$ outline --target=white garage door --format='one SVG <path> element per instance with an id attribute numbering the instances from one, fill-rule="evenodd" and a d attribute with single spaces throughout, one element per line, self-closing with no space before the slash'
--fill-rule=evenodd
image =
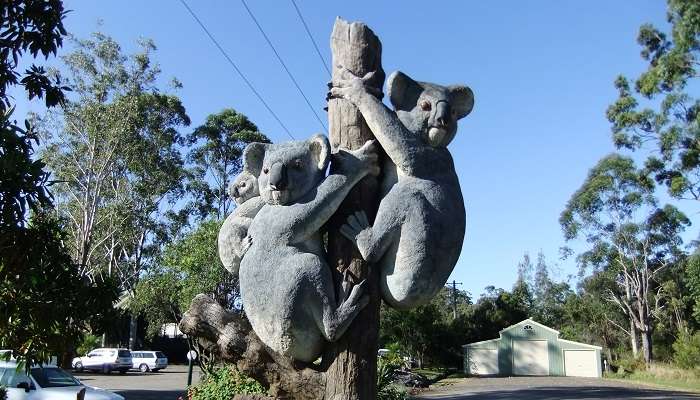
<path id="1" fill-rule="evenodd" d="M 499 373 L 498 362 L 498 350 L 480 349 L 468 349 L 468 370 L 471 375 L 495 375 Z"/>
<path id="2" fill-rule="evenodd" d="M 594 350 L 564 350 L 565 372 L 565 376 L 588 377 L 598 377 L 598 369 L 595 352 Z"/>
<path id="3" fill-rule="evenodd" d="M 549 375 L 549 369 L 548 346 L 546 340 L 515 340 L 513 343 L 513 375 Z"/>

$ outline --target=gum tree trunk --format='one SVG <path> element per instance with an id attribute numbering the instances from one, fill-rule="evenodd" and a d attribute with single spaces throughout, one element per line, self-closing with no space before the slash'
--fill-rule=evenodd
<path id="1" fill-rule="evenodd" d="M 380 299 L 378 289 L 378 272 L 368 267 L 352 244 L 339 233 L 339 228 L 351 213 L 363 209 L 372 221 L 379 203 L 377 178 L 367 177 L 352 190 L 341 207 L 328 224 L 328 249 L 329 263 L 335 270 L 336 287 L 340 287 L 343 275 L 348 271 L 347 279 L 356 284 L 366 279 L 370 301 L 366 308 L 358 315 L 348 330 L 340 340 L 330 346 L 323 358 L 326 369 L 326 400 L 374 400 L 376 396 L 376 371 L 378 340 Z M 331 38 L 333 78 L 340 78 L 339 64 L 358 76 L 364 76 L 367 72 L 378 71 L 370 84 L 381 90 L 384 79 L 384 73 L 381 67 L 381 42 L 366 25 L 357 22 L 349 23 L 337 17 Z M 328 105 L 331 146 L 336 150 L 339 146 L 355 150 L 374 137 L 356 107 L 343 99 L 330 99 Z"/>

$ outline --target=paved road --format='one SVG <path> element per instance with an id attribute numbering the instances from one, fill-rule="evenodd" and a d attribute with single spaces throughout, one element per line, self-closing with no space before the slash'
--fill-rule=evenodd
<path id="1" fill-rule="evenodd" d="M 184 396 L 187 382 L 187 366 L 171 365 L 166 369 L 153 373 L 128 372 L 125 376 L 115 372 L 110 374 L 82 373 L 74 373 L 78 378 L 87 385 L 107 389 L 122 395 L 128 400 L 175 400 L 180 396 Z M 194 366 L 193 383 L 199 382 L 199 368 Z"/>
<path id="2" fill-rule="evenodd" d="M 601 399 L 654 400 L 668 399 L 681 400 L 700 400 L 700 395 L 683 392 L 664 390 L 627 382 L 622 382 L 599 379 L 554 377 L 515 377 L 511 378 L 473 378 L 453 380 L 450 385 L 429 390 L 417 397 L 421 399 L 464 400 L 503 400 L 507 399 L 530 400 L 597 400 Z"/>

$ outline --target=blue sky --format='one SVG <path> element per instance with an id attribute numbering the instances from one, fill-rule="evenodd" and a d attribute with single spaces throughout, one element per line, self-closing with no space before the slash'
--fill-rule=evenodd
<path id="1" fill-rule="evenodd" d="M 452 277 L 465 284 L 461 287 L 478 296 L 488 284 L 510 289 L 516 278 L 516 265 L 526 250 L 533 256 L 541 249 L 562 279 L 577 272 L 572 261 L 558 261 L 559 247 L 564 244 L 557 218 L 569 197 L 580 186 L 589 168 L 600 158 L 613 150 L 605 111 L 616 95 L 612 82 L 619 73 L 635 76 L 644 68 L 635 39 L 639 25 L 648 21 L 665 27 L 665 0 L 613 1 L 515 1 L 391 2 L 358 0 L 350 2 L 296 0 L 326 60 L 330 62 L 329 38 L 335 17 L 367 22 L 383 43 L 383 64 L 387 75 L 398 68 L 418 80 L 447 84 L 464 82 L 475 91 L 475 111 L 460 122 L 459 131 L 450 148 L 456 162 L 467 210 L 467 233 L 461 257 Z M 209 114 L 230 106 L 250 117 L 274 142 L 289 139 L 284 131 L 239 78 L 178 0 L 138 1 L 89 1 L 65 0 L 66 8 L 73 10 L 64 23 L 70 32 L 82 38 L 98 28 L 97 20 L 104 21 L 99 29 L 115 38 L 128 51 L 134 49 L 138 37 L 152 38 L 158 47 L 157 58 L 165 79 L 176 76 L 185 86 L 179 93 L 195 127 Z M 187 1 L 296 138 L 305 138 L 322 129 L 239 1 Z M 247 0 L 250 7 L 321 117 L 328 77 L 289 0 Z M 29 110 L 41 111 L 41 104 L 18 101 L 18 117 Z M 695 220 L 697 205 L 682 203 Z M 687 237 L 697 237 L 697 229 L 691 226 Z"/>

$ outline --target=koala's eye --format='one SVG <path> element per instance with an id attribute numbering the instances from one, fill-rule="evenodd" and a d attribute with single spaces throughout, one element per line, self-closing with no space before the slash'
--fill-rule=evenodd
<path id="1" fill-rule="evenodd" d="M 296 169 L 302 169 L 303 167 L 303 160 L 299 159 L 295 159 L 293 163 L 293 167 Z"/>
<path id="2" fill-rule="evenodd" d="M 246 187 L 246 183 L 244 182 L 243 181 L 240 185 L 241 188 Z"/>
<path id="3" fill-rule="evenodd" d="M 431 105 L 428 101 L 424 100 L 420 103 L 420 105 L 421 109 L 424 111 L 430 111 L 431 109 Z"/>
<path id="4" fill-rule="evenodd" d="M 263 171 L 264 174 L 268 174 L 269 173 L 269 169 L 268 168 L 264 168 Z"/>

